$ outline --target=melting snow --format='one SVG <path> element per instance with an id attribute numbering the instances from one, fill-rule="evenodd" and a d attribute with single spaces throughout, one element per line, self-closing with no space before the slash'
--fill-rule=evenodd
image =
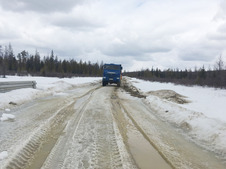
<path id="1" fill-rule="evenodd" d="M 15 118 L 15 116 L 11 114 L 9 114 L 3 113 L 1 118 L 0 119 L 1 121 L 14 120 Z"/>
<path id="2" fill-rule="evenodd" d="M 0 152 L 0 160 L 2 160 L 8 157 L 8 152 L 6 151 L 2 151 L 4 152 Z"/>
<path id="3" fill-rule="evenodd" d="M 164 120 L 178 127 L 184 135 L 198 144 L 203 147 L 210 150 L 215 152 L 221 156 L 226 159 L 226 103 L 225 105 L 226 97 L 226 89 L 216 89 L 207 87 L 193 86 L 191 87 L 179 85 L 175 85 L 171 83 L 165 83 L 145 81 L 132 78 L 130 80 L 134 86 L 138 88 L 142 92 L 147 95 L 147 99 L 144 101 L 150 104 L 155 113 Z M 189 102 L 184 104 L 180 104 L 169 99 L 165 99 L 159 95 L 155 95 L 159 90 L 163 91 L 164 89 L 167 93 L 168 90 L 173 91 L 185 97 Z"/>
<path id="4" fill-rule="evenodd" d="M 9 107 L 10 107 L 16 104 L 21 104 L 30 100 L 38 98 L 49 95 L 54 95 L 58 93 L 61 93 L 66 90 L 75 86 L 75 85 L 93 82 L 102 79 L 98 77 L 81 77 L 69 78 L 65 78 L 59 79 L 61 78 L 47 77 L 49 78 L 43 77 L 34 77 L 28 76 L 30 77 L 24 76 L 7 76 L 7 78 L 0 78 L 0 82 L 9 81 L 36 81 L 37 83 L 36 89 L 29 88 L 23 89 L 12 90 L 12 91 L 4 93 L 0 93 L 0 98 L 4 98 L 5 99 L 0 99 L 0 110 L 10 111 Z M 10 103 L 15 103 L 13 104 L 8 104 Z"/>

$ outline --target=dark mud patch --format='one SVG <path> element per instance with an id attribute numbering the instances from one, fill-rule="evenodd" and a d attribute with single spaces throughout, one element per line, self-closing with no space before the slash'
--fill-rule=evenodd
<path id="1" fill-rule="evenodd" d="M 136 97 L 141 98 L 145 98 L 147 97 L 143 94 L 135 87 L 131 84 L 129 83 L 124 79 L 122 81 L 122 88 L 127 92 L 131 94 L 129 95 Z"/>
<path id="2" fill-rule="evenodd" d="M 158 97 L 162 99 L 166 99 L 166 100 L 180 104 L 185 104 L 190 102 L 191 101 L 187 100 L 187 97 L 179 94 L 172 90 L 158 90 L 156 91 L 150 91 L 146 93 L 149 95 L 153 95 Z"/>

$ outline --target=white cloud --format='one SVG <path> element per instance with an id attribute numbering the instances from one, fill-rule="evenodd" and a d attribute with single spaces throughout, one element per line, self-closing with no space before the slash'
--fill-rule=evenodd
<path id="1" fill-rule="evenodd" d="M 9 0 L 11 1 L 0 0 L 1 5 L 2 7 L 12 11 L 20 12 L 31 11 L 44 12 L 49 13 L 57 11 L 67 11 L 71 10 L 74 6 L 79 4 L 82 3 L 82 0 L 43 0 Z"/>
<path id="2" fill-rule="evenodd" d="M 33 54 L 36 48 L 40 53 L 47 55 L 53 49 L 56 54 L 62 58 L 74 58 L 78 60 L 90 60 L 94 62 L 98 61 L 123 63 L 128 70 L 155 66 L 161 68 L 175 67 L 184 68 L 194 67 L 194 65 L 211 64 L 216 57 L 226 50 L 226 24 L 225 20 L 226 12 L 226 3 L 222 0 L 193 0 L 189 1 L 181 0 L 161 0 L 157 1 L 153 0 L 126 0 L 122 1 L 116 0 L 76 0 L 58 1 L 52 0 L 48 1 L 18 0 L 6 1 L 0 0 L 0 45 L 11 43 L 14 49 L 15 53 L 23 50 L 27 50 Z"/>

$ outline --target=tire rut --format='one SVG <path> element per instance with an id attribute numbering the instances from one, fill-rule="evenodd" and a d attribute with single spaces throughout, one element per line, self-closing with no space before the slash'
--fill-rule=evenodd
<path id="1" fill-rule="evenodd" d="M 24 144 L 21 148 L 21 150 L 17 151 L 20 153 L 16 153 L 4 168 L 10 169 L 17 168 L 15 169 L 26 168 L 33 168 L 34 163 L 35 165 L 34 159 L 38 159 L 39 154 L 48 142 L 52 142 L 56 141 L 57 137 L 61 132 L 63 129 L 65 125 L 62 120 L 66 117 L 65 113 L 65 109 L 72 103 L 70 103 L 64 107 L 57 112 L 56 115 L 43 125 L 39 127 L 36 131 L 34 131 L 32 136 L 30 136 L 29 140 L 26 142 Z"/>
<path id="2" fill-rule="evenodd" d="M 55 112 L 53 116 L 48 119 L 37 128 L 34 130 L 30 136 L 21 146 L 7 162 L 7 163 L 2 166 L 1 168 L 12 169 L 19 169 L 23 168 L 27 169 L 40 168 L 45 161 L 58 139 L 60 135 L 62 135 L 65 127 L 67 123 L 67 119 L 74 113 L 74 105 L 76 101 L 74 96 L 72 96 L 63 101 L 65 102 L 63 106 Z M 99 87 L 95 87 L 95 88 L 90 90 L 80 97 L 82 97 L 94 91 L 94 90 Z M 58 107 L 60 106 L 55 106 Z"/>
<path id="3" fill-rule="evenodd" d="M 110 99 L 109 98 L 113 88 L 101 88 L 94 91 L 88 96 L 81 98 L 74 107 L 76 112 L 69 121 L 67 126 L 64 131 L 65 135 L 59 139 L 56 145 L 53 149 L 52 152 L 46 161 L 42 168 L 80 168 L 78 169 L 87 168 L 94 168 L 117 169 L 126 168 L 130 169 L 133 168 L 129 160 L 125 161 L 126 151 L 123 147 L 123 141 L 117 138 L 121 136 L 115 136 L 119 134 L 116 128 L 112 114 Z M 65 159 L 59 163 L 55 163 L 58 158 Z M 106 92 L 106 90 L 110 90 L 110 92 Z"/>
<path id="4" fill-rule="evenodd" d="M 72 111 L 74 112 L 67 120 L 67 124 L 63 132 L 63 134 L 59 139 L 55 146 L 52 150 L 42 168 L 69 168 L 73 166 L 68 161 L 73 161 L 74 155 L 70 150 L 70 149 L 74 149 L 74 142 L 76 139 L 76 133 L 83 117 L 84 111 L 84 110 L 88 104 L 94 91 L 100 88 L 101 87 L 97 87 L 87 92 L 83 95 L 79 97 L 73 105 Z M 72 131 L 74 132 L 68 132 L 68 130 Z"/>
<path id="5" fill-rule="evenodd" d="M 143 142 L 143 145 L 146 141 L 147 150 L 150 145 L 151 149 L 154 149 L 155 151 L 151 150 L 149 155 L 154 154 L 153 156 L 159 159 L 160 159 L 161 163 L 163 163 L 165 164 L 160 167 L 167 168 L 175 168 L 173 165 L 167 158 L 155 145 L 149 138 L 148 136 L 135 120 L 132 116 L 127 110 L 126 108 L 121 102 L 117 94 L 117 90 L 115 90 L 111 98 L 112 98 L 112 103 L 115 110 L 115 113 L 113 114 L 116 120 L 120 130 L 122 136 L 123 136 L 126 143 L 127 151 L 129 151 L 133 159 L 137 166 L 141 166 L 137 162 L 141 163 L 139 159 L 142 157 L 137 158 L 136 156 L 138 155 L 133 155 L 133 153 L 131 149 L 131 145 L 133 147 L 135 145 L 132 145 L 131 144 L 128 137 L 131 137 L 131 130 L 136 132 L 136 136 L 140 135 L 138 141 Z M 144 165 L 143 163 L 142 165 L 143 167 L 141 168 L 149 168 L 154 165 L 148 164 Z"/>

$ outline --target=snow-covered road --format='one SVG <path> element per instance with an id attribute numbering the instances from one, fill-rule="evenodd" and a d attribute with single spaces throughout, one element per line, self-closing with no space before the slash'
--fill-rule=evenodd
<path id="1" fill-rule="evenodd" d="M 221 169 L 226 168 L 226 164 L 212 153 L 198 146 L 185 137 L 176 127 L 166 122 L 159 117 L 156 109 L 151 106 L 133 86 L 128 86 L 128 81 L 125 80 L 122 88 L 111 86 L 102 87 L 100 82 L 84 84 L 70 87 L 70 89 L 27 102 L 11 110 L 10 114 L 15 115 L 15 119 L 8 120 L 0 122 L 0 152 L 7 152 L 7 157 L 0 160 L 0 168 L 27 168 L 31 169 L 40 168 L 46 169 L 53 168 L 127 168 L 143 168 L 141 169 L 158 168 L 164 169 L 173 168 L 203 168 L 208 169 L 217 168 Z"/>

